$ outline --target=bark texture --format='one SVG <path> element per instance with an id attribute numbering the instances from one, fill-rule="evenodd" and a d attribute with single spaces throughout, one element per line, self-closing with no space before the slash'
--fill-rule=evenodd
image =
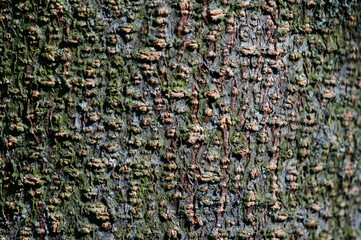
<path id="1" fill-rule="evenodd" d="M 0 5 L 0 230 L 0 239 L 339 239 L 360 239 L 361 215 L 361 99 L 360 25 L 361 4 L 359 0 L 307 0 L 250 1 L 172 0 L 136 1 L 114 0 L 46 0 L 2 1 Z"/>

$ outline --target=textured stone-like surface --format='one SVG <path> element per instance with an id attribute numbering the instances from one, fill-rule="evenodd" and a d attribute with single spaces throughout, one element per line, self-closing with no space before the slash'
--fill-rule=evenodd
<path id="1" fill-rule="evenodd" d="M 357 0 L 210 1 L 205 0 L 155 1 L 94 0 L 90 1 L 1 1 L 0 81 L 0 236 L 4 239 L 295 239 L 354 239 L 360 235 L 361 219 L 361 165 L 361 100 L 360 25 L 361 3 Z"/>

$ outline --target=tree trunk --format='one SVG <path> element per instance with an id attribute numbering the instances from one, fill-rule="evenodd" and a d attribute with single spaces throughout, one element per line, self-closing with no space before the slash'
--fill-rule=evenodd
<path id="1" fill-rule="evenodd" d="M 19 1 L 1 1 L 0 80 L 0 235 L 1 239 L 356 239 L 361 237 L 361 147 L 361 65 L 359 53 L 361 34 L 361 4 L 359 0 L 290 0 L 262 1 L 226 0 L 222 1 L 194 0 L 151 1 L 99 0 L 81 1 L 77 0 Z"/>

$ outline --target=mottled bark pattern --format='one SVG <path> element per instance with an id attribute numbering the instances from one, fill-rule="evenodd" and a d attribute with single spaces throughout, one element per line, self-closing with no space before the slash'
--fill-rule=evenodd
<path id="1" fill-rule="evenodd" d="M 355 239 L 360 236 L 361 218 L 361 147 L 361 99 L 360 25 L 361 4 L 359 0 L 281 0 L 275 1 L 245 0 L 171 0 L 137 1 L 113 0 L 46 0 L 4 1 L 0 2 L 0 141 L 0 239 L 339 239 Z"/>

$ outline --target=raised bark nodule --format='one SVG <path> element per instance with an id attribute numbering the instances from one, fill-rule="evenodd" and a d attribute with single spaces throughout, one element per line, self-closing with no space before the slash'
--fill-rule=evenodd
<path id="1" fill-rule="evenodd" d="M 249 0 L 160 0 L 136 1 L 114 0 L 46 0 L 3 1 L 0 8 L 0 239 L 246 239 L 356 239 L 361 236 L 361 64 L 360 59 L 361 19 L 361 2 L 357 0 L 282 0 L 273 1 Z"/>

